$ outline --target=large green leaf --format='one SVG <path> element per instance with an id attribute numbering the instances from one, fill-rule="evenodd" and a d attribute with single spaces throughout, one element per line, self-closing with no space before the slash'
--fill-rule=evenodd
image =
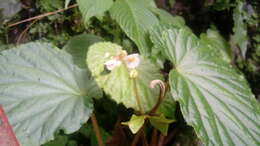
<path id="1" fill-rule="evenodd" d="M 79 129 L 82 123 L 86 122 L 92 112 L 93 106 L 90 97 L 93 96 L 98 96 L 98 89 L 89 78 L 88 72 L 86 70 L 80 69 L 73 64 L 72 57 L 64 51 L 62 51 L 49 44 L 43 43 L 30 43 L 8 50 L 2 51 L 0 55 L 0 102 L 4 107 L 15 133 L 18 138 L 21 145 L 26 145 L 38 146 L 54 138 L 53 134 L 58 130 L 61 129 L 65 131 L 65 133 L 71 133 Z"/>
<path id="2" fill-rule="evenodd" d="M 77 0 L 77 2 L 79 6 L 79 8 L 82 14 L 84 19 L 84 23 L 87 24 L 88 24 L 89 19 L 94 16 L 103 16 L 104 12 L 108 10 L 109 10 L 109 9 L 113 4 L 113 0 Z"/>
<path id="3" fill-rule="evenodd" d="M 146 1 L 136 0 L 118 0 L 120 1 L 116 1 L 112 8 L 110 9 L 110 13 L 113 19 L 115 19 L 119 24 L 123 30 L 137 45 L 142 55 L 147 56 L 149 55 L 151 46 L 151 43 L 149 39 L 148 32 L 151 28 L 159 23 L 159 22 L 155 15 L 150 11 L 148 7 L 150 7 L 150 3 Z"/>
<path id="4" fill-rule="evenodd" d="M 156 8 L 151 8 L 149 9 L 159 17 L 160 23 L 169 24 L 171 24 L 178 27 L 186 27 L 184 19 L 180 16 L 175 16 L 162 9 Z"/>
<path id="5" fill-rule="evenodd" d="M 123 103 L 126 107 L 133 108 L 136 110 L 139 110 L 135 96 L 133 81 L 130 77 L 129 73 L 129 69 L 124 65 L 122 65 L 114 69 L 110 73 L 106 72 L 104 65 L 105 62 L 111 59 L 111 57 L 118 55 L 122 52 L 121 46 L 107 42 L 102 42 L 94 44 L 90 47 L 87 56 L 87 63 L 90 70 L 92 74 L 96 80 L 99 86 L 102 87 L 107 94 L 111 95 L 111 98 L 115 100 L 118 103 Z M 138 76 L 136 80 L 137 84 L 138 92 L 141 98 L 141 103 L 145 112 L 149 111 L 154 106 L 157 101 L 159 90 L 158 88 L 153 89 L 149 88 L 149 85 L 152 80 L 158 79 L 162 79 L 162 75 L 160 74 L 159 69 L 145 58 L 141 58 L 141 63 L 136 69 L 138 73 Z M 168 116 L 169 114 L 174 115 L 175 108 L 175 104 L 171 98 L 167 98 L 163 104 L 161 105 L 159 110 L 164 113 Z"/>
<path id="6" fill-rule="evenodd" d="M 200 36 L 201 40 L 206 41 L 206 43 L 210 45 L 210 47 L 212 47 L 217 50 L 218 50 L 222 58 L 228 62 L 231 62 L 232 56 L 231 58 L 232 53 L 231 48 L 226 40 L 221 35 L 218 31 L 219 30 L 213 29 L 208 29 L 206 33 L 207 34 L 203 33 Z"/>
<path id="7" fill-rule="evenodd" d="M 255 146 L 259 145 L 260 133 L 260 107 L 249 87 L 244 77 L 238 73 L 234 68 L 225 61 L 214 53 L 213 48 L 209 47 L 198 39 L 198 38 L 189 31 L 188 30 L 162 26 L 155 29 L 152 33 L 152 39 L 155 45 L 161 48 L 166 56 L 173 63 L 174 68 L 169 75 L 169 81 L 173 97 L 180 102 L 182 112 L 187 123 L 193 126 L 196 132 L 206 145 L 231 145 L 229 146 L 246 145 Z"/>
<path id="8" fill-rule="evenodd" d="M 99 37 L 94 35 L 88 34 L 83 34 L 75 36 L 73 38 L 69 40 L 67 44 L 62 48 L 72 55 L 74 63 L 80 67 L 81 68 L 86 68 L 86 62 L 85 62 L 87 51 L 89 46 L 97 42 L 102 41 L 102 38 Z"/>

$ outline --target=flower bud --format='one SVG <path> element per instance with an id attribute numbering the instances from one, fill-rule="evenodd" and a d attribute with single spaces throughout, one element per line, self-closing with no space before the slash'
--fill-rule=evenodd
<path id="1" fill-rule="evenodd" d="M 138 71 L 134 69 L 130 71 L 130 78 L 136 78 L 138 75 Z"/>

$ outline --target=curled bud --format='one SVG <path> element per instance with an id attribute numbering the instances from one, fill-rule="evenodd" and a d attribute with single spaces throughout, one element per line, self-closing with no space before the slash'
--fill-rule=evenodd
<path id="1" fill-rule="evenodd" d="M 159 80 L 153 80 L 152 82 L 151 80 L 149 87 L 151 88 L 155 88 L 156 85 L 159 85 L 160 86 L 160 90 L 161 90 L 163 96 L 165 93 L 165 85 L 163 81 Z"/>

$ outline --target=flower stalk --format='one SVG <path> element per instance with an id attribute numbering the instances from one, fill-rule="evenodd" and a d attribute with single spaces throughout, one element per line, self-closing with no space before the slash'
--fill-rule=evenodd
<path id="1" fill-rule="evenodd" d="M 133 78 L 133 83 L 135 96 L 136 98 L 137 104 L 142 115 L 143 113 L 144 115 L 144 111 L 143 108 L 141 104 L 141 99 L 138 93 L 137 82 L 136 83 L 136 78 Z"/>

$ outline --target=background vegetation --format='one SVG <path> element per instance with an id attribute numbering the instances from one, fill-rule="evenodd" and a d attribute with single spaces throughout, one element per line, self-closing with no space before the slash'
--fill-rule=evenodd
<path id="1" fill-rule="evenodd" d="M 244 74 L 253 92 L 258 100 L 260 100 L 260 45 L 259 12 L 259 1 L 255 0 L 248 1 L 238 0 L 199 0 L 195 1 L 189 0 L 157 0 L 156 5 L 172 14 L 181 16 L 178 21 L 184 21 L 191 29 L 194 33 L 202 38 L 212 37 L 216 39 L 215 45 L 221 45 L 225 48 L 230 48 L 230 54 L 232 57 L 232 64 Z M 75 36 L 84 33 L 100 36 L 104 39 L 121 45 L 129 52 L 136 52 L 138 47 L 130 40 L 122 30 L 119 25 L 112 21 L 110 15 L 106 14 L 102 17 L 94 17 L 86 21 L 82 16 L 74 0 L 69 1 L 59 0 L 1 0 L 0 7 L 0 50 L 11 48 L 16 45 L 37 40 L 45 42 L 51 42 L 60 48 L 63 48 L 71 38 L 78 39 L 81 37 L 75 38 Z M 99 100 L 95 100 L 95 110 L 98 122 L 101 127 L 101 133 L 104 140 L 107 141 L 107 145 L 122 145 L 131 144 L 130 137 L 134 137 L 127 128 L 122 126 L 116 119 L 125 120 L 129 118 L 133 112 L 131 109 L 127 109 L 122 105 L 118 105 L 106 97 Z M 86 124 L 78 131 L 67 136 L 62 130 L 58 132 L 54 141 L 44 144 L 44 146 L 70 146 L 97 145 L 96 137 L 90 124 Z M 192 128 L 187 125 L 184 120 L 179 120 L 178 122 L 170 126 L 170 132 L 166 142 L 176 145 L 201 145 L 200 141 L 196 136 Z M 12 25 L 22 20 L 42 14 L 48 14 L 44 17 L 38 17 L 37 19 L 16 25 Z M 179 109 L 177 109 L 177 118 L 183 119 Z M 162 72 L 167 72 L 170 67 L 167 63 Z M 65 5 L 70 6 L 69 9 L 63 11 Z M 55 13 L 50 13 L 59 10 L 63 12 Z M 149 130 L 145 132 L 151 133 Z M 85 44 L 78 44 L 79 46 Z"/>

